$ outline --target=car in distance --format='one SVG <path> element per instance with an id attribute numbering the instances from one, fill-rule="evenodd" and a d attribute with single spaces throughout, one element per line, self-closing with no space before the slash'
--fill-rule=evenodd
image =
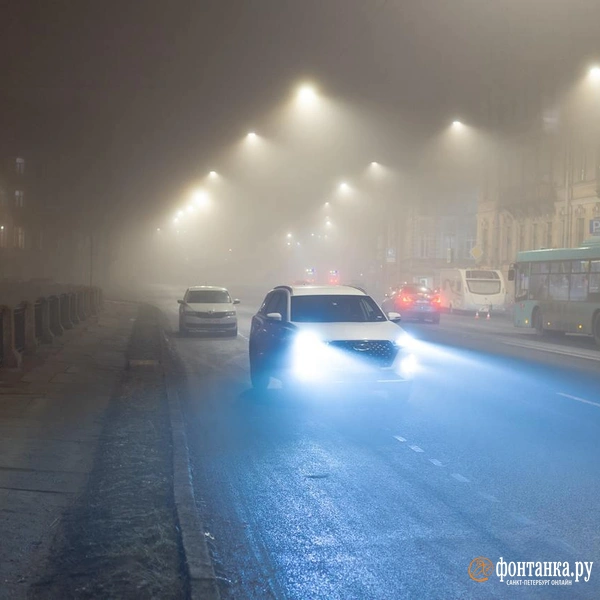
<path id="1" fill-rule="evenodd" d="M 340 384 L 373 388 L 390 387 L 397 383 L 403 385 L 412 378 L 417 362 L 410 349 L 410 337 L 395 323 L 401 316 L 392 312 L 386 315 L 372 298 L 362 290 L 351 286 L 304 286 L 278 286 L 268 293 L 259 310 L 252 320 L 249 342 L 250 373 L 253 387 L 260 390 L 268 387 L 271 376 L 283 381 L 284 385 L 297 383 L 324 386 Z"/>
<path id="2" fill-rule="evenodd" d="M 439 325 L 441 307 L 440 300 L 440 296 L 428 288 L 417 284 L 406 284 L 393 291 L 390 296 L 386 297 L 382 304 L 384 310 L 398 312 L 404 320 L 430 321 Z"/>
<path id="3" fill-rule="evenodd" d="M 238 299 L 233 300 L 226 288 L 210 286 L 195 286 L 187 289 L 182 300 L 178 300 L 179 306 L 179 331 L 183 334 L 193 331 L 202 332 L 222 332 L 236 337 L 238 330 L 237 313 L 234 305 L 241 303 Z"/>

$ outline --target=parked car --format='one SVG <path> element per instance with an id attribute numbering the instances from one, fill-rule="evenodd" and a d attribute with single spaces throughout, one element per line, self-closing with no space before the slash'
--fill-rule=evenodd
<path id="1" fill-rule="evenodd" d="M 233 301 L 227 289 L 221 287 L 205 286 L 189 287 L 185 293 L 183 299 L 179 300 L 179 329 L 182 335 L 192 331 L 217 332 L 223 332 L 233 337 L 237 336 L 238 331 L 237 324 L 237 314 L 235 306 L 241 302 L 237 299 Z"/>

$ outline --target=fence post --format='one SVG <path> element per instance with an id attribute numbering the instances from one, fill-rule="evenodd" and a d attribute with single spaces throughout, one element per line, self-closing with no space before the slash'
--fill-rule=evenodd
<path id="1" fill-rule="evenodd" d="M 72 292 L 68 294 L 69 302 L 69 316 L 71 321 L 73 325 L 77 325 L 80 321 L 77 314 L 77 296 L 76 292 Z"/>
<path id="2" fill-rule="evenodd" d="M 60 296 L 56 295 L 48 298 L 49 324 L 50 331 L 54 336 L 58 336 L 63 334 L 64 330 L 61 324 Z"/>
<path id="3" fill-rule="evenodd" d="M 40 298 L 38 301 L 40 304 L 41 317 L 40 322 L 40 331 L 36 331 L 36 335 L 42 343 L 52 343 L 54 336 L 51 330 L 50 321 L 50 302 L 48 298 Z"/>
<path id="4" fill-rule="evenodd" d="M 0 316 L 2 320 L 2 330 L 3 334 L 2 339 L 2 352 L 3 366 L 14 368 L 19 368 L 22 363 L 22 358 L 20 353 L 16 350 L 14 342 L 15 338 L 13 311 L 12 308 L 7 307 L 3 307 Z"/>
<path id="5" fill-rule="evenodd" d="M 69 329 L 73 328 L 73 323 L 71 320 L 71 315 L 70 306 L 71 302 L 69 293 L 65 293 L 59 297 L 60 309 L 60 323 L 63 329 Z"/>
<path id="6" fill-rule="evenodd" d="M 82 290 L 78 290 L 75 295 L 76 297 L 77 316 L 80 322 L 85 320 L 86 316 L 84 304 L 84 295 Z"/>
<path id="7" fill-rule="evenodd" d="M 37 347 L 37 343 L 35 327 L 35 304 L 28 302 L 23 304 L 24 312 L 24 351 L 30 353 L 34 353 Z"/>

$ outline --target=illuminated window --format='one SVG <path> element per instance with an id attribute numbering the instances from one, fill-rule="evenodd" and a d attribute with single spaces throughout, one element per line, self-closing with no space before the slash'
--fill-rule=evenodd
<path id="1" fill-rule="evenodd" d="M 17 174 L 22 175 L 24 174 L 25 168 L 25 160 L 22 158 L 16 158 L 16 170 Z"/>
<path id="2" fill-rule="evenodd" d="M 24 192 L 21 190 L 16 190 L 15 193 L 15 206 L 19 207 L 23 207 L 24 205 Z"/>

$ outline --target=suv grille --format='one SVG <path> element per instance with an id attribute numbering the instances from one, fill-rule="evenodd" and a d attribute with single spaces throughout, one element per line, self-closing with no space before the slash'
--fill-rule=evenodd
<path id="1" fill-rule="evenodd" d="M 336 348 L 349 355 L 379 367 L 390 367 L 393 363 L 399 349 L 390 341 L 384 340 L 341 340 L 327 342 L 330 347 Z"/>

